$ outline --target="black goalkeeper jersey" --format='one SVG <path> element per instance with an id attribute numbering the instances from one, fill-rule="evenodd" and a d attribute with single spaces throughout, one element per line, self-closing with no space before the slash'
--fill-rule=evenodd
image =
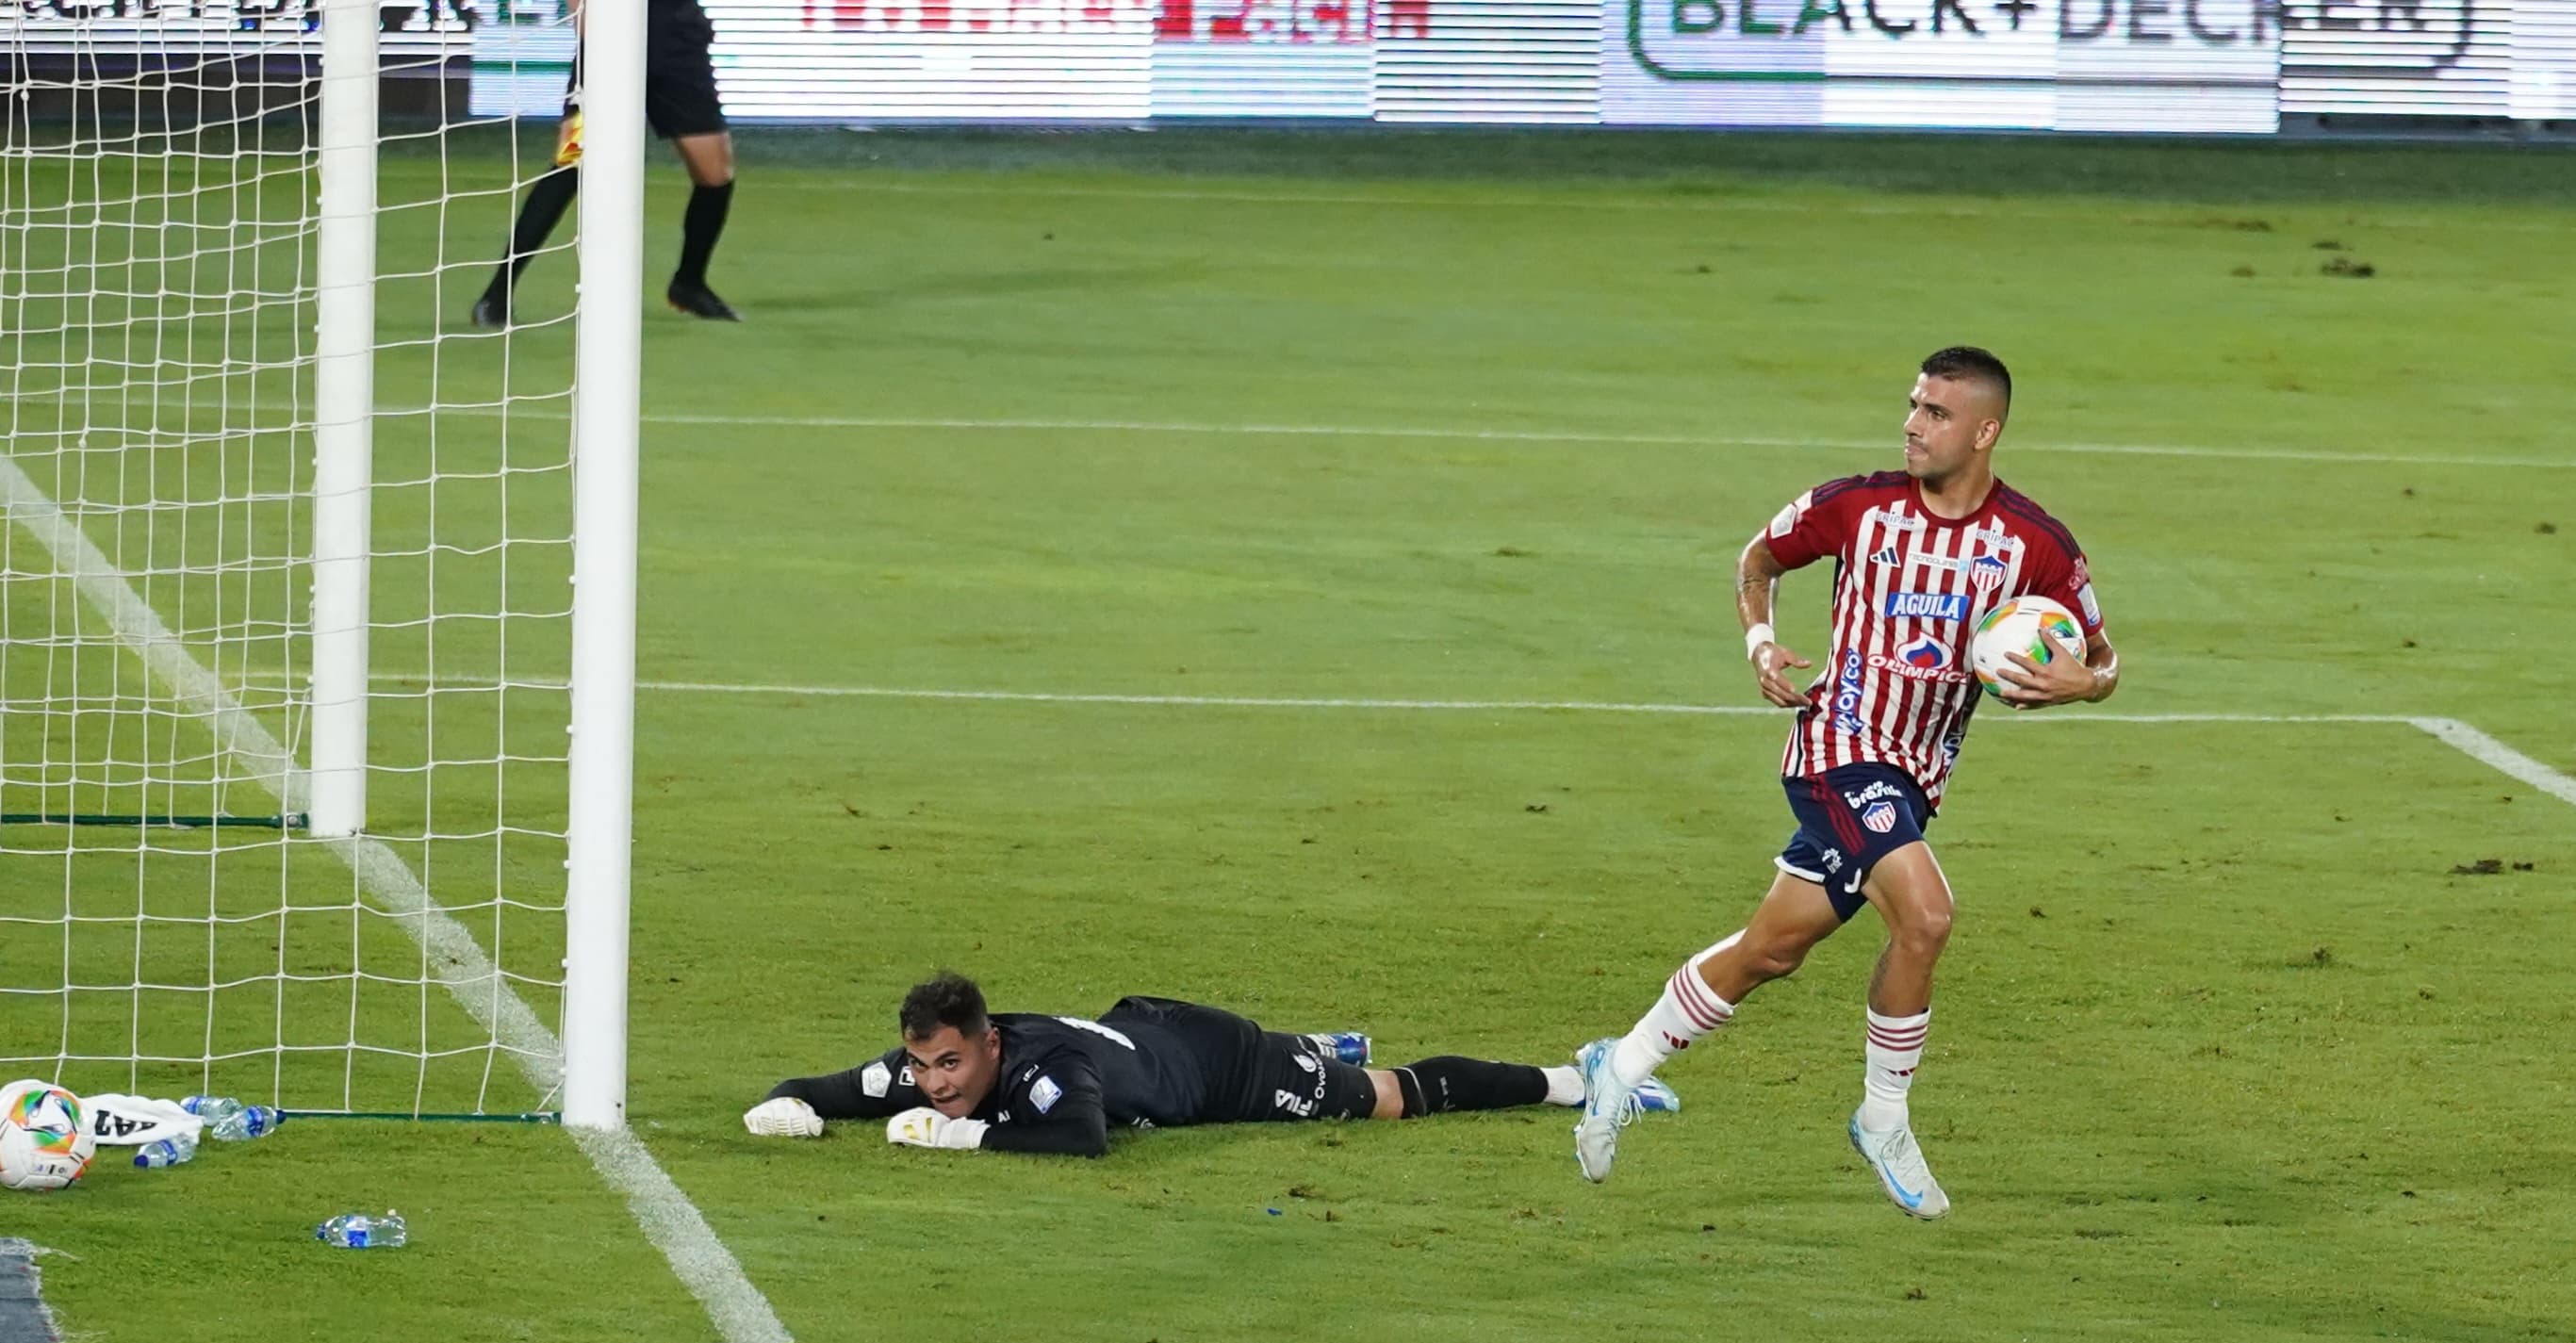
<path id="1" fill-rule="evenodd" d="M 1162 1000 L 1125 998 L 1099 1020 L 1003 1012 L 989 1017 L 1001 1036 L 1000 1073 L 993 1090 L 968 1117 L 989 1123 L 982 1145 L 988 1149 L 1097 1156 L 1106 1151 L 1109 1126 L 1177 1126 L 1235 1117 L 1211 1084 L 1233 1067 L 1238 1042 L 1193 1029 L 1190 1014 L 1165 1010 Z M 824 1119 L 884 1118 L 930 1103 L 914 1082 L 906 1051 L 899 1046 L 862 1065 L 835 1074 L 782 1081 L 769 1096 L 802 1098 Z"/>

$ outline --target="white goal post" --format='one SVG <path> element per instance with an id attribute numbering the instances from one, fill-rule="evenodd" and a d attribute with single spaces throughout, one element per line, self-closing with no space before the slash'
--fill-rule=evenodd
<path id="1" fill-rule="evenodd" d="M 316 1113 L 546 1114 L 600 1129 L 624 1124 L 639 396 L 645 0 L 589 0 L 578 223 L 540 256 L 518 326 L 475 331 L 464 312 L 507 246 L 519 194 L 552 164 L 551 130 L 466 113 L 463 77 L 500 33 L 565 25 L 562 10 L 346 0 L 42 0 L 4 18 L 12 94 L 0 162 L 0 503 L 0 1069 L 85 1089 L 233 1093 Z"/>

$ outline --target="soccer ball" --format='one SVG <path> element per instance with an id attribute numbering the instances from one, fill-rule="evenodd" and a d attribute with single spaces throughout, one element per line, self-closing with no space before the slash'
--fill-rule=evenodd
<path id="1" fill-rule="evenodd" d="M 73 1093 L 40 1080 L 21 1080 L 0 1088 L 0 1187 L 38 1193 L 65 1188 L 79 1179 L 94 1155 L 96 1141 L 88 1129 L 80 1101 Z"/>
<path id="2" fill-rule="evenodd" d="M 2082 659 L 2086 644 L 2080 623 L 2066 606 L 2042 596 L 2020 596 L 2005 601 L 1982 620 L 1974 633 L 1971 650 L 1972 670 L 1987 694 L 2000 698 L 2008 683 L 1999 679 L 1998 669 L 2010 665 L 2007 655 L 2018 651 L 2038 663 L 2047 663 L 2060 653 Z"/>

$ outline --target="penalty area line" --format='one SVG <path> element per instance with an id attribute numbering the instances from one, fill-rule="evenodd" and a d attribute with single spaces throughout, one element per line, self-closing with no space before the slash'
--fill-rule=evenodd
<path id="1" fill-rule="evenodd" d="M 1063 692 L 783 683 L 747 683 L 638 679 L 638 692 L 718 695 L 1270 710 L 1420 712 L 1530 712 L 1723 717 L 1775 717 L 1787 712 L 1772 707 L 1640 701 L 1454 699 L 1185 695 L 1088 692 Z M 2038 714 L 2010 714 L 1991 721 L 2018 724 L 2400 724 L 2412 727 L 2496 770 L 2576 806 L 2576 780 L 2464 722 L 2452 718 L 2383 714 L 2124 713 L 2077 710 Z M 369 678 L 377 684 L 421 687 L 423 692 L 494 691 L 509 687 L 562 691 L 564 682 L 531 678 L 502 681 L 428 677 L 415 673 L 379 672 Z"/>
<path id="2" fill-rule="evenodd" d="M 1783 717 L 1788 711 L 1765 705 L 1729 705 L 1647 701 L 1182 695 L 1107 692 L 1025 691 L 954 688 L 639 679 L 635 686 L 641 692 L 829 698 L 860 698 L 1126 706 L 1413 712 L 1552 712 L 1643 715 Z M 2078 710 L 2041 715 L 2014 715 L 1997 721 L 2028 723 L 2398 723 L 2414 725 L 2426 721 L 2401 715 L 2197 713 L 2127 714 Z M 415 686 L 438 691 L 496 691 L 506 687 L 560 691 L 569 688 L 560 680 L 532 678 L 497 680 L 425 676 L 418 673 L 378 672 L 369 678 L 377 684 Z"/>
<path id="3" fill-rule="evenodd" d="M 0 516 L 23 528 L 52 554 L 56 566 L 105 617 L 118 641 L 166 684 L 182 709 L 205 720 L 243 780 L 269 792 L 286 810 L 306 810 L 310 779 L 290 753 L 171 632 L 126 576 L 9 455 L 0 454 Z M 364 891 L 421 946 L 426 968 L 513 1059 L 542 1097 L 561 1085 L 563 1044 L 511 987 L 469 930 L 438 904 L 399 855 L 381 841 L 362 837 L 317 841 L 348 866 Z M 625 1197 L 630 1213 L 729 1343 L 792 1343 L 792 1336 L 699 1211 L 629 1128 L 567 1129 L 608 1186 Z"/>
<path id="4" fill-rule="evenodd" d="M 1570 700 L 1448 700 L 1203 696 L 979 690 L 638 680 L 638 691 L 824 698 L 862 698 L 1215 708 L 1448 712 L 1550 712 L 1648 715 L 1776 717 L 1788 712 L 1769 706 Z M 2018 724 L 2404 724 L 2415 728 L 2489 766 L 2576 806 L 2576 780 L 2509 746 L 2490 735 L 2456 719 L 2374 714 L 2120 713 L 2082 711 L 2008 715 L 1991 721 Z"/>
<path id="5" fill-rule="evenodd" d="M 2404 720 L 2421 730 L 2495 770 L 2533 786 L 2569 804 L 2576 805 L 2576 778 L 2554 769 L 2536 759 L 2510 747 L 2494 737 L 2459 720 L 2439 717 L 2423 717 Z"/>
<path id="6" fill-rule="evenodd" d="M 1452 441 L 1509 444 L 1701 448 L 1732 447 L 1802 451 L 1890 451 L 1895 441 L 1579 430 L 1262 423 L 1210 423 L 1107 419 L 794 416 L 646 412 L 639 417 L 643 424 L 822 430 L 899 430 L 993 432 L 1087 432 L 1244 437 L 1339 438 Z M 2576 459 L 2323 451 L 2255 446 L 2042 442 L 2019 444 L 2015 450 L 2039 454 L 2116 455 L 2237 460 L 2576 470 Z M 557 421 L 569 419 L 569 411 L 549 406 L 480 404 L 386 409 L 378 414 L 393 416 L 451 415 Z"/>
<path id="7" fill-rule="evenodd" d="M 1775 717 L 1787 712 L 1770 706 L 1570 700 L 1442 700 L 1162 695 L 638 680 L 638 691 L 821 698 L 861 698 L 1164 707 L 1421 712 L 1548 712 L 1645 715 Z M 1992 721 L 2019 724 L 2403 724 L 2420 730 L 2477 761 L 2576 806 L 2576 779 L 2512 748 L 2491 735 L 2453 718 L 2371 714 L 2124 713 L 2062 711 L 2045 714 L 2011 714 Z"/>

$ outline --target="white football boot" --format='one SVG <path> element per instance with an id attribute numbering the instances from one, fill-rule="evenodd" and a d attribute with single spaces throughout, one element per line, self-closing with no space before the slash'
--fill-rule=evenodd
<path id="1" fill-rule="evenodd" d="M 1585 1097 L 1582 1117 L 1574 1129 L 1576 1155 L 1580 1171 L 1587 1180 L 1598 1183 L 1607 1179 L 1614 1161 L 1619 1131 L 1633 1121 L 1640 1110 L 1633 1102 L 1632 1089 L 1618 1082 L 1611 1063 L 1619 1039 L 1612 1037 L 1592 1041 L 1576 1052 L 1575 1061 L 1584 1081 Z"/>
<path id="2" fill-rule="evenodd" d="M 1873 1169 L 1891 1200 L 1908 1215 L 1925 1220 L 1941 1218 L 1949 1209 L 1949 1201 L 1932 1174 L 1908 1125 L 1882 1132 L 1863 1129 L 1856 1111 L 1847 1129 L 1853 1147 Z"/>

